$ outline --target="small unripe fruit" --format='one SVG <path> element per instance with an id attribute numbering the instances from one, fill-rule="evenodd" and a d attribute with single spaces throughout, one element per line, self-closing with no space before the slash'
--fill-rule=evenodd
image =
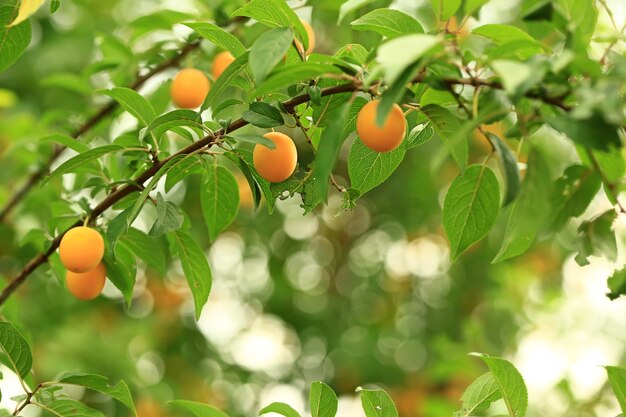
<path id="1" fill-rule="evenodd" d="M 87 227 L 82 226 L 70 229 L 63 237 L 59 246 L 59 253 L 61 261 L 65 268 L 72 272 L 79 273 L 83 273 L 93 269 L 100 263 L 103 257 L 105 248 L 104 240 L 97 230 Z"/>
<path id="2" fill-rule="evenodd" d="M 301 22 L 305 29 L 307 33 L 308 37 L 308 47 L 306 51 L 306 55 L 311 54 L 315 48 L 316 42 L 315 32 L 312 27 L 307 21 L 301 20 Z M 302 52 L 303 47 L 301 43 L 297 40 L 295 41 L 298 51 Z"/>
<path id="3" fill-rule="evenodd" d="M 216 80 L 235 59 L 229 52 L 224 51 L 217 54 L 214 59 L 212 64 L 211 71 L 214 80 Z"/>
<path id="4" fill-rule="evenodd" d="M 67 271 L 66 276 L 66 284 L 69 292 L 77 298 L 81 300 L 90 300 L 96 298 L 101 292 L 105 284 L 106 276 L 106 266 L 101 262 L 95 268 L 83 273 L 78 273 Z"/>
<path id="5" fill-rule="evenodd" d="M 194 109 L 200 106 L 204 101 L 210 90 L 210 84 L 208 79 L 202 71 L 192 68 L 188 68 L 180 71 L 175 77 L 172 83 L 170 92 L 173 101 L 176 106 L 187 109 Z"/>
<path id="6" fill-rule="evenodd" d="M 405 136 L 407 127 L 407 123 L 402 110 L 397 104 L 394 104 L 382 127 L 376 124 L 376 117 L 379 101 L 375 100 L 366 104 L 359 112 L 357 117 L 356 126 L 357 134 L 364 145 L 374 151 L 381 152 L 387 152 L 395 149 L 400 146 Z"/>
<path id="7" fill-rule="evenodd" d="M 260 176 L 270 182 L 282 182 L 291 176 L 295 170 L 297 163 L 297 150 L 295 145 L 291 138 L 283 133 L 275 132 L 270 132 L 263 135 L 274 143 L 276 148 L 272 149 L 262 144 L 257 144 L 254 149 L 253 156 L 253 160 L 254 166 Z"/>

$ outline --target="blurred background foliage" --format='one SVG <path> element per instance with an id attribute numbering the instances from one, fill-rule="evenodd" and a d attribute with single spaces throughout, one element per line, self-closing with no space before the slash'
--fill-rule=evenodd
<path id="1" fill-rule="evenodd" d="M 133 390 L 140 417 L 177 416 L 165 403 L 175 398 L 209 402 L 235 416 L 255 416 L 261 406 L 280 399 L 303 411 L 310 380 L 325 380 L 341 395 L 340 416 L 361 416 L 354 388 L 375 383 L 388 389 L 403 416 L 440 417 L 458 409 L 461 392 L 485 368 L 467 352 L 478 351 L 508 357 L 519 367 L 530 389 L 530 416 L 604 416 L 615 409 L 601 364 L 625 365 L 624 300 L 610 301 L 604 296 L 611 265 L 601 258 L 592 258 L 590 265 L 581 268 L 571 259 L 575 225 L 551 241 L 537 243 L 523 256 L 494 266 L 490 263 L 498 249 L 503 225 L 451 266 L 441 224 L 441 206 L 445 188 L 458 171 L 441 160 L 439 145 L 432 141 L 411 153 L 387 183 L 369 193 L 353 211 L 337 216 L 342 198 L 335 193 L 327 206 L 303 217 L 297 199 L 279 201 L 275 214 L 253 211 L 249 188 L 242 179 L 240 215 L 228 231 L 211 244 L 203 226 L 193 228 L 206 247 L 214 275 L 214 288 L 198 323 L 193 319 L 193 305 L 179 264 L 171 264 L 166 277 L 140 267 L 132 306 L 126 309 L 119 292 L 108 283 L 103 298 L 87 303 L 74 300 L 51 271 L 40 270 L 6 305 L 4 316 L 22 327 L 33 347 L 38 380 L 50 380 L 65 370 L 85 371 L 125 379 Z M 0 200 L 4 200 L 25 175 L 43 162 L 53 147 L 39 139 L 54 132 L 68 133 L 104 102 L 93 89 L 132 83 L 140 64 L 162 61 L 171 55 L 190 32 L 176 22 L 207 19 L 223 22 L 244 0 L 63 0 L 60 10 L 51 17 L 45 9 L 33 18 L 33 43 L 14 66 L 0 74 Z M 36 189 L 9 224 L 1 227 L 0 272 L 8 278 L 34 254 L 59 225 L 74 221 L 78 207 L 68 202 L 60 180 Z M 319 52 L 334 53 L 339 45 L 358 42 L 371 49 L 380 39 L 376 34 L 351 31 L 347 23 L 336 25 L 340 1 L 314 0 L 292 3 L 299 15 L 314 24 Z M 185 209 L 192 224 L 203 224 L 198 195 L 201 179 L 195 175 L 168 195 Z M 511 22 L 519 8 L 539 1 L 492 0 L 482 9 L 478 22 Z M 390 5 L 413 15 L 428 28 L 434 24 L 430 3 L 416 0 L 380 1 L 358 12 Z M 159 112 L 170 106 L 168 92 L 173 70 L 153 79 L 142 90 Z M 126 130 L 130 116 L 118 113 L 84 137 L 89 143 L 115 137 Z M 207 43 L 186 62 L 209 72 L 212 56 L 217 52 Z M 128 411 L 98 395 L 87 394 L 86 402 L 116 417 Z M 265 30 L 255 24 L 235 28 L 234 33 L 248 46 Z M 2 383 L 2 405 L 10 409 L 12 380 L 7 377 Z M 583 217 L 588 218 L 611 205 L 600 195 Z M 607 1 L 619 22 L 626 22 L 626 13 L 620 0 Z M 312 159 L 303 137 L 293 129 L 303 160 Z M 599 34 L 610 31 L 608 14 L 600 8 Z M 548 151 L 557 160 L 570 150 L 552 143 Z M 479 140 L 471 141 L 474 160 L 486 153 Z M 241 105 L 225 111 L 225 118 L 241 113 Z M 80 177 L 66 176 L 62 181 L 81 181 Z"/>

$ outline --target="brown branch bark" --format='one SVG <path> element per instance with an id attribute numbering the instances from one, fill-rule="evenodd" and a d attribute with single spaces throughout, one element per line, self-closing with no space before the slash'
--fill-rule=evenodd
<path id="1" fill-rule="evenodd" d="M 40 181 L 48 172 L 49 168 L 66 148 L 66 146 L 56 145 L 46 163 L 30 175 L 23 185 L 16 190 L 8 200 L 0 211 L 0 222 L 4 222 L 11 212 Z M 199 46 L 200 40 L 187 43 L 174 57 L 156 66 L 146 73 L 138 77 L 129 87 L 134 90 L 138 90 L 147 80 L 169 68 L 177 66 L 182 59 Z M 115 110 L 118 106 L 117 102 L 112 100 L 102 108 L 71 134 L 72 138 L 77 139 L 92 129 L 101 121 Z"/>
<path id="2" fill-rule="evenodd" d="M 209 148 L 219 139 L 227 133 L 223 128 L 213 134 L 206 136 L 153 165 L 135 178 L 132 182 L 112 192 L 91 211 L 90 220 L 94 220 L 110 207 L 132 193 L 143 189 L 143 184 L 159 172 L 162 167 L 175 157 L 186 155 L 204 148 Z M 48 260 L 58 247 L 63 236 L 69 229 L 83 224 L 79 219 L 75 224 L 54 238 L 49 248 L 29 261 L 21 272 L 13 278 L 0 294 L 0 307 L 27 278 L 34 271 Z M 362 85 L 354 83 L 348 83 L 328 88 L 322 90 L 322 96 L 326 96 L 348 92 L 363 91 Z M 503 88 L 498 83 L 476 79 L 448 79 L 444 82 L 454 85 L 463 85 L 484 86 L 499 89 Z M 283 103 L 284 110 L 288 113 L 292 113 L 297 106 L 310 101 L 310 95 L 306 93 L 291 99 Z M 239 129 L 249 124 L 241 118 L 233 122 L 228 129 L 228 133 Z M 421 73 L 411 83 L 418 83 L 423 81 L 425 74 Z M 550 104 L 554 100 L 541 96 L 531 98 L 537 98 Z M 556 106 L 563 109 L 570 107 L 558 100 Z M 374 92 L 378 85 L 374 83 L 365 92 Z"/>

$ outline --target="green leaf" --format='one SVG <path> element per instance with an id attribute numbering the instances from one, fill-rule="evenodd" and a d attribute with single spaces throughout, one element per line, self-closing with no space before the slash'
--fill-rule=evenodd
<path id="1" fill-rule="evenodd" d="M 122 211 L 115 217 L 109 221 L 107 225 L 106 236 L 106 240 L 111 251 L 114 251 L 116 245 L 119 239 L 128 229 L 127 220 L 131 210 L 130 208 Z"/>
<path id="2" fill-rule="evenodd" d="M 463 408 L 459 413 L 459 417 L 470 417 L 481 411 L 486 411 L 493 402 L 499 400 L 502 396 L 500 389 L 495 379 L 491 373 L 486 373 L 476 379 L 464 392 L 461 398 L 463 404 Z"/>
<path id="3" fill-rule="evenodd" d="M 236 58 L 246 53 L 247 49 L 239 40 L 239 39 L 224 29 L 208 22 L 193 22 L 184 24 L 192 29 L 202 37 L 210 41 L 222 49 L 229 52 Z"/>
<path id="4" fill-rule="evenodd" d="M 353 29 L 361 31 L 374 31 L 390 39 L 401 36 L 418 33 L 424 33 L 422 26 L 412 17 L 400 11 L 392 9 L 381 8 L 373 11 L 352 22 L 351 25 Z"/>
<path id="5" fill-rule="evenodd" d="M 255 42 L 252 46 L 250 52 L 250 65 L 254 77 L 257 83 L 261 83 L 277 64 L 282 61 L 290 46 L 294 37 L 293 31 L 289 28 L 276 28 L 262 34 Z"/>
<path id="6" fill-rule="evenodd" d="M 461 0 L 430 0 L 432 6 L 436 17 L 441 21 L 445 21 L 455 14 L 460 7 L 462 2 Z"/>
<path id="7" fill-rule="evenodd" d="M 578 249 L 578 253 L 575 258 L 577 263 L 582 266 L 589 264 L 588 257 L 593 256 L 603 257 L 613 262 L 617 261 L 617 245 L 615 233 L 612 229 L 613 222 L 615 221 L 617 215 L 615 210 L 609 210 L 597 216 L 591 220 L 582 222 L 578 228 L 578 233 L 576 243 Z"/>
<path id="8" fill-rule="evenodd" d="M 193 296 L 196 315 L 196 319 L 199 319 L 203 307 L 207 302 L 210 292 L 212 284 L 212 279 L 211 270 L 205 254 L 197 241 L 190 235 L 186 232 L 178 230 L 171 233 L 174 243 L 178 250 L 182 267 L 186 278 Z"/>
<path id="9" fill-rule="evenodd" d="M 555 230 L 560 230 L 570 218 L 581 216 L 598 192 L 600 188 L 602 181 L 598 174 L 593 169 L 580 165 L 574 165 L 567 168 L 562 177 L 557 180 L 554 189 L 554 195 L 553 199 L 556 203 L 554 209 L 554 213 L 552 221 L 552 228 Z"/>
<path id="10" fill-rule="evenodd" d="M 262 128 L 270 128 L 280 126 L 284 124 L 283 116 L 279 110 L 267 103 L 261 102 L 251 102 L 249 108 L 250 109 L 243 113 L 242 118 L 249 123 Z"/>
<path id="11" fill-rule="evenodd" d="M 319 381 L 315 381 L 311 385 L 309 400 L 311 413 L 311 417 L 334 417 L 336 414 L 338 406 L 338 400 L 334 391 L 327 385 Z"/>
<path id="12" fill-rule="evenodd" d="M 607 283 L 609 290 L 607 297 L 611 300 L 615 300 L 621 296 L 626 294 L 626 268 L 615 271 L 608 279 Z"/>
<path id="13" fill-rule="evenodd" d="M 528 396 L 527 389 L 522 376 L 512 363 L 504 359 L 495 357 L 490 357 L 482 354 L 479 358 L 485 362 L 498 386 L 502 395 L 510 417 L 524 417 L 526 413 L 528 404 Z"/>
<path id="14" fill-rule="evenodd" d="M 361 7 L 374 2 L 376 0 L 347 0 L 340 7 L 338 19 L 337 23 L 340 24 L 347 15 L 352 12 Z"/>
<path id="15" fill-rule="evenodd" d="M 346 120 L 343 131 L 343 135 L 347 137 L 351 134 L 356 131 L 356 121 L 360 110 L 369 102 L 362 97 L 356 97 L 350 106 L 346 118 Z"/>
<path id="16" fill-rule="evenodd" d="M 313 181 L 317 193 L 323 202 L 326 200 L 329 179 L 338 158 L 342 146 L 346 138 L 344 128 L 350 106 L 346 102 L 337 118 L 332 121 L 323 131 L 315 158 L 315 165 L 313 169 Z"/>
<path id="17" fill-rule="evenodd" d="M 134 404 L 130 391 L 126 383 L 122 379 L 114 385 L 111 385 L 108 378 L 100 375 L 79 373 L 73 373 L 65 375 L 57 381 L 60 384 L 67 384 L 81 386 L 107 395 L 123 404 L 136 414 L 136 410 Z"/>
<path id="18" fill-rule="evenodd" d="M 431 125 L 446 145 L 454 159 L 461 168 L 466 167 L 468 156 L 468 147 L 467 138 L 456 134 L 462 129 L 458 119 L 454 116 L 450 110 L 436 105 L 430 104 L 421 108 L 421 111 L 431 123 Z"/>
<path id="19" fill-rule="evenodd" d="M 431 124 L 429 123 L 425 125 L 419 125 L 412 129 L 407 138 L 405 142 L 406 144 L 405 146 L 407 150 L 421 145 L 425 143 L 431 139 L 434 134 L 434 130 Z"/>
<path id="20" fill-rule="evenodd" d="M 605 366 L 608 376 L 609 382 L 614 392 L 620 406 L 622 412 L 626 413 L 626 371 L 625 369 L 613 366 Z"/>
<path id="21" fill-rule="evenodd" d="M 398 417 L 399 415 L 395 405 L 393 401 L 387 393 L 381 389 L 376 390 L 361 390 L 360 393 L 362 407 L 365 413 L 366 417 Z"/>
<path id="22" fill-rule="evenodd" d="M 496 263 L 520 255 L 528 249 L 534 240 L 538 230 L 542 228 L 552 209 L 550 205 L 553 182 L 549 163 L 538 150 L 532 148 L 528 158 L 527 171 L 519 194 L 516 200 L 511 206 L 508 218 L 504 238 L 500 250 L 492 262 Z"/>
<path id="23" fill-rule="evenodd" d="M 443 209 L 443 226 L 451 245 L 451 258 L 455 259 L 474 243 L 486 236 L 494 222 L 499 211 L 500 199 L 500 191 L 498 181 L 492 170 L 484 165 L 471 165 L 459 176 L 453 181 L 445 197 Z"/>
<path id="24" fill-rule="evenodd" d="M 473 30 L 472 34 L 489 39 L 497 45 L 503 45 L 515 43 L 522 43 L 525 47 L 519 50 L 517 54 L 520 59 L 527 59 L 534 55 L 540 54 L 543 52 L 543 48 L 540 43 L 527 33 L 521 29 L 514 26 L 501 24 L 488 24 L 479 27 Z"/>
<path id="25" fill-rule="evenodd" d="M 66 161 L 54 170 L 45 180 L 46 182 L 50 180 L 66 173 L 73 172 L 82 165 L 97 159 L 106 154 L 121 150 L 124 148 L 118 145 L 106 145 L 101 147 L 91 149 L 75 156 Z"/>
<path id="26" fill-rule="evenodd" d="M 251 150 L 239 148 L 234 152 L 225 153 L 225 156 L 232 160 L 233 162 L 237 163 L 248 180 L 250 187 L 254 195 L 257 185 L 266 202 L 269 215 L 273 212 L 275 203 L 275 198 L 272 192 L 269 182 L 261 177 L 254 168 L 253 161 L 253 154 Z M 260 194 L 256 197 L 260 199 Z"/>
<path id="27" fill-rule="evenodd" d="M 257 144 L 261 144 L 271 149 L 275 149 L 276 147 L 275 143 L 271 140 L 263 136 L 254 134 L 237 134 L 235 135 L 227 135 L 227 137 L 231 138 L 240 142 L 250 143 Z"/>
<path id="28" fill-rule="evenodd" d="M 559 6 L 561 13 L 568 23 L 567 28 L 573 38 L 576 49 L 586 53 L 587 48 L 595 31 L 598 17 L 598 9 L 594 0 L 559 0 L 554 2 Z"/>
<path id="29" fill-rule="evenodd" d="M 590 150 L 600 166 L 603 175 L 610 183 L 619 183 L 626 172 L 626 162 L 622 153 L 621 147 L 619 148 L 613 148 L 608 152 L 597 151 Z M 586 159 L 589 162 L 585 164 L 591 165 L 593 163 L 586 158 Z"/>
<path id="30" fill-rule="evenodd" d="M 272 28 L 282 27 L 283 28 L 291 27 L 295 29 L 302 41 L 305 51 L 309 44 L 308 35 L 300 19 L 297 15 L 289 6 L 285 0 L 251 0 L 239 9 L 234 12 L 232 16 L 246 16 L 256 20 L 261 23 Z"/>
<path id="31" fill-rule="evenodd" d="M 127 305 L 130 306 L 132 299 L 136 277 L 135 260 L 135 256 L 126 245 L 125 243 L 120 241 L 115 243 L 113 253 L 109 250 L 105 252 L 104 261 L 107 271 L 107 277 L 116 288 L 118 288 L 123 295 Z"/>
<path id="32" fill-rule="evenodd" d="M 61 1 L 59 0 L 51 0 L 50 3 L 50 14 L 54 14 L 59 8 L 61 4 Z"/>
<path id="33" fill-rule="evenodd" d="M 57 399 L 47 404 L 33 403 L 54 416 L 59 417 L 103 417 L 104 415 L 99 411 L 89 407 L 78 401 L 67 399 Z"/>
<path id="34" fill-rule="evenodd" d="M 358 190 L 361 195 L 386 181 L 401 163 L 405 154 L 405 146 L 403 145 L 392 151 L 383 153 L 373 151 L 368 148 L 357 138 L 353 143 L 349 153 L 347 162 L 349 175 L 352 187 Z"/>
<path id="35" fill-rule="evenodd" d="M 145 234 L 144 232 L 134 228 L 129 228 L 127 232 L 120 240 L 128 249 L 149 266 L 153 268 L 163 276 L 165 275 L 167 267 L 166 268 L 165 254 L 163 249 L 159 243 Z"/>
<path id="36" fill-rule="evenodd" d="M 174 400 L 167 403 L 188 411 L 195 415 L 197 417 L 228 417 L 227 415 L 218 409 L 207 404 L 197 402 L 182 400 Z"/>
<path id="37" fill-rule="evenodd" d="M 180 229 L 184 221 L 184 217 L 178 205 L 165 200 L 159 192 L 156 199 L 157 215 L 157 219 L 149 231 L 149 237 L 156 237 L 161 236 L 171 231 Z"/>
<path id="38" fill-rule="evenodd" d="M 112 98 L 119 103 L 121 107 L 137 119 L 142 126 L 149 126 L 152 121 L 156 118 L 156 113 L 151 103 L 141 95 L 132 89 L 124 87 L 116 87 L 110 90 L 99 90 L 104 94 Z"/>
<path id="39" fill-rule="evenodd" d="M 585 119 L 578 119 L 568 115 L 555 116 L 547 119 L 548 124 L 555 129 L 563 133 L 574 142 L 591 148 L 605 151 L 609 151 L 612 147 L 621 147 L 621 144 L 617 127 L 606 122 L 601 115 L 597 114 Z"/>
<path id="40" fill-rule="evenodd" d="M 275 402 L 260 410 L 259 415 L 262 415 L 268 413 L 276 413 L 281 415 L 285 417 L 301 417 L 300 414 L 289 405 L 284 403 L 279 402 Z"/>
<path id="41" fill-rule="evenodd" d="M 167 131 L 174 127 L 187 126 L 193 128 L 197 131 L 202 132 L 203 126 L 201 117 L 197 112 L 190 110 L 184 110 L 178 109 L 169 112 L 154 119 L 147 128 L 143 134 L 144 138 L 145 137 L 152 133 L 158 138 L 162 136 Z"/>
<path id="42" fill-rule="evenodd" d="M 257 88 L 253 93 L 253 97 L 259 97 L 267 94 L 272 93 L 297 83 L 314 79 L 324 74 L 335 73 L 341 73 L 340 69 L 333 65 L 306 61 L 279 67 L 261 84 Z"/>
<path id="43" fill-rule="evenodd" d="M 15 16 L 16 5 L 0 5 L 0 71 L 4 70 L 13 64 L 24 52 L 30 43 L 32 35 L 31 28 L 31 22 L 25 21 L 16 26 L 7 27 L 7 25 Z"/>
<path id="44" fill-rule="evenodd" d="M 214 108 L 213 115 L 214 117 L 223 107 L 225 103 L 220 101 L 223 99 L 222 94 L 228 87 L 232 85 L 235 79 L 239 79 L 243 80 L 245 86 L 248 91 L 252 90 L 253 86 L 250 80 L 248 79 L 249 75 L 242 78 L 238 78 L 239 74 L 246 68 L 249 58 L 249 53 L 247 52 L 238 57 L 227 67 L 213 84 L 204 102 L 201 107 L 202 111 L 215 105 L 219 101 L 221 102 Z M 237 99 L 235 103 L 240 103 Z M 225 100 L 228 101 L 235 99 Z"/>
<path id="45" fill-rule="evenodd" d="M 182 160 L 177 164 L 171 167 L 166 177 L 165 184 L 165 191 L 168 192 L 178 183 L 193 174 L 202 173 L 202 157 L 198 155 L 194 155 Z"/>
<path id="46" fill-rule="evenodd" d="M 23 380 L 29 375 L 32 367 L 32 356 L 30 347 L 27 341 L 15 327 L 10 322 L 0 322 L 0 348 L 7 361 L 3 361 L 11 370 Z"/>
<path id="47" fill-rule="evenodd" d="M 210 240 L 214 241 L 220 233 L 228 227 L 232 222 L 236 218 L 239 206 L 239 193 L 237 181 L 231 172 L 226 168 L 218 164 L 216 159 L 213 159 L 212 163 L 207 163 L 200 194 L 201 205 L 205 221 L 208 228 Z"/>
<path id="48" fill-rule="evenodd" d="M 212 115 L 215 117 L 220 113 L 228 108 L 232 107 L 232 106 L 244 104 L 241 100 L 232 98 L 222 101 L 218 104 L 212 109 Z M 227 70 L 230 66 L 221 74 L 220 78 L 224 78 Z M 212 90 L 217 87 L 215 85 L 217 82 L 213 85 Z M 231 67 L 232 65 L 235 63 L 231 63 Z M 210 96 L 210 91 L 209 94 Z"/>
<path id="49" fill-rule="evenodd" d="M 519 192 L 521 185 L 521 178 L 516 158 L 512 151 L 506 143 L 496 135 L 490 132 L 487 132 L 487 137 L 496 150 L 504 176 L 506 184 L 506 190 L 504 198 L 503 205 L 507 205 L 514 200 Z"/>
<path id="50" fill-rule="evenodd" d="M 436 35 L 414 34 L 395 38 L 382 44 L 378 49 L 376 60 L 384 70 L 386 84 L 392 85 L 406 69 L 423 57 L 429 55 L 442 48 L 442 39 Z"/>
<path id="51" fill-rule="evenodd" d="M 60 134 L 51 134 L 53 135 L 46 136 L 40 139 L 43 142 L 52 142 L 57 143 L 63 146 L 73 150 L 79 153 L 87 152 L 90 148 L 85 144 L 79 141 L 72 137 Z"/>
<path id="52" fill-rule="evenodd" d="M 142 191 L 135 201 L 135 203 L 132 208 L 127 217 L 127 227 L 130 227 L 140 212 L 149 194 L 161 178 L 164 175 L 175 165 L 187 159 L 191 158 L 191 155 L 177 155 L 165 163 L 156 173 Z"/>
<path id="53" fill-rule="evenodd" d="M 490 1 L 491 0 L 466 0 L 464 8 L 465 15 L 471 15 L 478 11 L 482 6 Z"/>

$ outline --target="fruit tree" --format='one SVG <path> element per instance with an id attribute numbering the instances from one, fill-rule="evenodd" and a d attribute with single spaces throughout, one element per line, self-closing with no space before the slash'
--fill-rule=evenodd
<path id="1" fill-rule="evenodd" d="M 0 0 L 0 222 L 0 274 L 0 409 L 6 415 L 74 417 L 192 415 L 199 417 L 266 415 L 330 417 L 616 416 L 626 414 L 626 353 L 621 319 L 626 313 L 626 202 L 624 198 L 626 169 L 626 7 L 621 0 L 74 0 Z"/>

